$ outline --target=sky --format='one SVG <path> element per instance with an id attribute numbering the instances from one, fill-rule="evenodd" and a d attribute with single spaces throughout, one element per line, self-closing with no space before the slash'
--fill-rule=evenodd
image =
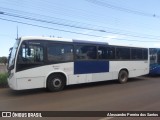
<path id="1" fill-rule="evenodd" d="M 17 27 L 18 29 L 18 37 L 25 36 L 37 36 L 58 37 L 74 39 L 83 40 L 99 41 L 106 42 L 113 45 L 131 46 L 144 47 L 156 47 L 160 48 L 160 6 L 159 8 L 160 2 L 159 0 L 29 0 L 0 0 L 0 56 L 8 56 L 9 52 L 9 48 L 12 47 L 17 37 Z"/>

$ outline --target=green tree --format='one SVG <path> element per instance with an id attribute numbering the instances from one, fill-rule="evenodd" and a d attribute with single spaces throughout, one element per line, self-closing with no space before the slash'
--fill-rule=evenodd
<path id="1" fill-rule="evenodd" d="M 2 63 L 6 65 L 7 63 L 7 57 L 6 57 L 2 56 L 4 57 L 0 57 L 0 63 Z"/>

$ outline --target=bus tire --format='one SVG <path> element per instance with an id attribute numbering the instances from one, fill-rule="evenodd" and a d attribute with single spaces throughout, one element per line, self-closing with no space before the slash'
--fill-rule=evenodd
<path id="1" fill-rule="evenodd" d="M 121 70 L 119 73 L 118 77 L 118 81 L 122 84 L 127 82 L 128 78 L 128 72 L 125 70 Z"/>
<path id="2" fill-rule="evenodd" d="M 66 84 L 65 79 L 65 77 L 63 75 L 59 74 L 54 74 L 50 76 L 49 77 L 47 81 L 47 89 L 52 92 L 57 92 L 63 90 Z"/>

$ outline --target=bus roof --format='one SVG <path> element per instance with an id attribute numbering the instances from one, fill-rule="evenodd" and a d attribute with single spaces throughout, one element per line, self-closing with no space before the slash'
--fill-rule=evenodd
<path id="1" fill-rule="evenodd" d="M 24 36 L 19 39 L 24 40 L 44 40 L 55 41 L 59 41 L 72 42 L 72 39 L 58 38 L 51 37 L 37 36 Z"/>
<path id="2" fill-rule="evenodd" d="M 83 43 L 98 44 L 102 44 L 100 45 L 104 44 L 102 45 L 108 45 L 108 43 L 106 42 L 98 42 L 96 41 L 82 40 L 71 39 L 61 38 L 47 37 L 41 36 L 24 36 L 19 39 L 24 40 L 44 40 L 55 41 L 70 42 L 79 43 Z"/>
<path id="3" fill-rule="evenodd" d="M 73 42 L 78 43 L 86 43 L 95 44 L 108 45 L 108 43 L 106 42 L 93 41 L 81 40 L 77 40 L 73 39 Z"/>

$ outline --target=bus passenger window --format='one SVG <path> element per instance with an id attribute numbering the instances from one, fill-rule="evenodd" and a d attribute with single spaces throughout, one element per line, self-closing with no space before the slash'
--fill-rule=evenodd
<path id="1" fill-rule="evenodd" d="M 54 45 L 49 45 L 47 48 L 48 62 L 63 62 L 61 61 L 66 62 L 73 61 L 73 46 L 72 45 L 58 44 L 52 44 Z"/>
<path id="2" fill-rule="evenodd" d="M 98 49 L 98 55 L 99 59 L 107 59 L 108 58 L 108 54 L 106 53 L 108 53 L 107 48 L 102 46 L 101 48 L 101 45 Z"/>
<path id="3" fill-rule="evenodd" d="M 124 59 L 129 60 L 130 58 L 130 48 L 124 47 L 120 47 L 116 48 L 116 59 L 121 59 L 119 60 Z"/>
<path id="4" fill-rule="evenodd" d="M 76 59 L 80 60 L 84 60 L 95 59 L 97 58 L 97 53 L 96 46 L 85 46 L 87 45 L 81 46 L 83 45 L 79 45 L 77 46 L 76 47 Z"/>
<path id="5" fill-rule="evenodd" d="M 143 59 L 142 49 L 140 48 L 132 48 L 131 51 L 131 59 L 133 59 L 138 60 Z"/>
<path id="6" fill-rule="evenodd" d="M 143 49 L 143 59 L 146 60 L 148 59 L 148 49 Z"/>

